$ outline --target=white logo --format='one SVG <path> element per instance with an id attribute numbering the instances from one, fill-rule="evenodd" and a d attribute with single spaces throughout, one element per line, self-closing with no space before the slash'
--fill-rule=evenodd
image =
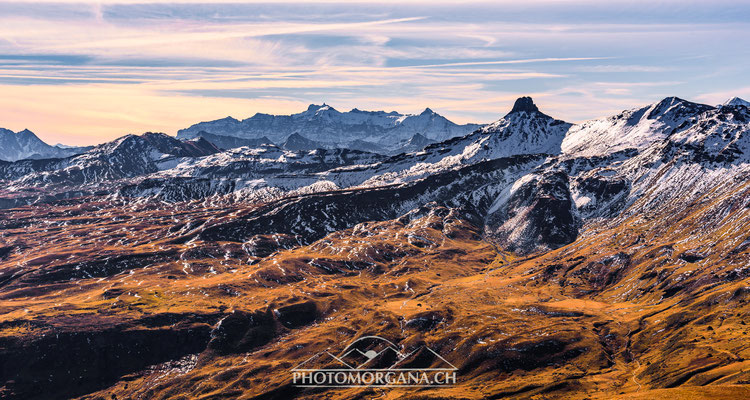
<path id="1" fill-rule="evenodd" d="M 327 350 L 314 355 L 292 369 L 294 385 L 300 387 L 434 387 L 456 384 L 456 367 L 430 348 L 423 346 L 407 354 L 402 353 L 391 341 L 378 336 L 366 336 L 356 340 L 350 344 L 339 354 L 335 355 Z"/>

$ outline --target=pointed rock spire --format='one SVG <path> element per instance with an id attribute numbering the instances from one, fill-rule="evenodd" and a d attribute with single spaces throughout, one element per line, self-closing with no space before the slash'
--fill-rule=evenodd
<path id="1" fill-rule="evenodd" d="M 531 97 L 525 96 L 517 99 L 510 113 L 521 112 L 539 112 L 538 107 L 534 103 Z"/>

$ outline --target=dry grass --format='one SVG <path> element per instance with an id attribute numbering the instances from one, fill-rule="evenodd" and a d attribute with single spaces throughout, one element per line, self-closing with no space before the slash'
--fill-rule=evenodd
<path id="1" fill-rule="evenodd" d="M 316 310 L 313 321 L 290 327 L 275 316 L 266 328 L 273 338 L 250 347 L 203 351 L 126 373 L 82 398 L 156 399 L 281 398 L 502 398 L 747 398 L 750 376 L 748 326 L 750 274 L 746 242 L 749 209 L 736 208 L 728 215 L 716 216 L 710 203 L 673 215 L 626 218 L 611 224 L 591 225 L 577 242 L 545 254 L 523 258 L 502 252 L 482 239 L 480 230 L 455 214 L 436 212 L 415 220 L 368 223 L 336 233 L 305 247 L 265 249 L 272 255 L 260 258 L 247 253 L 239 243 L 176 240 L 190 235 L 187 220 L 223 220 L 247 211 L 242 208 L 211 209 L 143 206 L 127 209 L 104 203 L 73 203 L 46 209 L 22 209 L 4 212 L 1 244 L 15 249 L 0 262 L 0 281 L 6 280 L 0 295 L 0 337 L 31 346 L 37 337 L 65 332 L 101 332 L 110 328 L 138 331 L 165 329 L 214 329 L 218 320 L 236 311 L 261 316 L 287 306 L 313 302 Z M 391 338 L 408 351 L 426 343 L 459 368 L 459 385 L 438 389 L 337 389 L 322 393 L 292 388 L 289 369 L 318 351 L 343 348 L 351 341 L 367 333 Z M 275 238 L 260 238 L 265 247 L 277 242 Z M 411 322 L 427 316 L 430 324 Z M 120 257 L 118 263 L 100 263 Z"/>

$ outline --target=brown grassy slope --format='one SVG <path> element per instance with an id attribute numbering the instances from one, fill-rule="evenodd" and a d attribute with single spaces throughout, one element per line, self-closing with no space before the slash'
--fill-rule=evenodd
<path id="1" fill-rule="evenodd" d="M 481 232 L 457 212 L 437 206 L 398 220 L 363 224 L 330 235 L 312 245 L 285 250 L 294 238 L 263 236 L 245 244 L 175 240 L 193 229 L 187 221 L 232 218 L 244 209 L 158 208 L 141 207 L 125 210 L 105 204 L 60 204 L 53 208 L 4 211 L 3 246 L 11 249 L 0 262 L 0 352 L 4 352 L 3 377 L 14 374 L 0 389 L 6 396 L 109 398 L 372 398 L 611 398 L 617 395 L 680 398 L 745 397 L 750 377 L 748 322 L 748 221 L 750 210 L 739 205 L 724 207 L 733 198 L 707 198 L 680 213 L 631 218 L 589 226 L 575 243 L 536 257 L 514 258 L 481 239 Z M 370 334 L 388 337 L 407 351 L 427 344 L 459 368 L 457 386 L 437 389 L 336 389 L 322 392 L 292 387 L 289 369 L 318 351 L 341 349 L 358 337 Z"/>

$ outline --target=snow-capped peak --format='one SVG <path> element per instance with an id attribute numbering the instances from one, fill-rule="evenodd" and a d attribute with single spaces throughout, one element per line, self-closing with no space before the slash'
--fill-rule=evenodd
<path id="1" fill-rule="evenodd" d="M 17 132 L 17 135 L 27 136 L 28 135 L 32 135 L 36 137 L 36 136 L 33 132 L 28 129 L 24 129 L 21 131 Z"/>
<path id="2" fill-rule="evenodd" d="M 0 128 L 0 160 L 13 161 L 28 158 L 58 158 L 80 153 L 86 149 L 77 147 L 65 148 L 51 146 L 41 140 L 31 131 L 27 129 L 17 132 Z"/>
<path id="3" fill-rule="evenodd" d="M 307 150 L 313 150 L 321 147 L 320 144 L 303 136 L 299 133 L 295 132 L 288 137 L 281 147 L 285 149 L 294 151 Z"/>
<path id="4" fill-rule="evenodd" d="M 722 105 L 727 106 L 742 106 L 750 108 L 750 102 L 747 101 L 741 98 L 735 96 L 735 97 L 732 98 L 723 103 Z"/>
<path id="5" fill-rule="evenodd" d="M 290 115 L 257 114 L 250 118 L 242 120 L 226 119 L 200 123 L 178 132 L 178 139 L 189 139 L 206 133 L 217 135 L 248 139 L 267 137 L 276 144 L 284 143 L 288 136 L 296 132 L 301 132 L 308 138 L 327 148 L 333 148 L 347 145 L 354 142 L 366 142 L 391 151 L 399 150 L 397 144 L 408 140 L 417 132 L 435 142 L 469 134 L 480 126 L 476 124 L 457 125 L 428 108 L 419 114 L 401 114 L 397 112 L 373 111 L 365 111 L 356 108 L 342 113 L 325 103 L 321 105 L 310 104 L 304 112 Z"/>
<path id="6" fill-rule="evenodd" d="M 559 153 L 561 142 L 572 125 L 563 121 L 555 119 L 541 112 L 530 97 L 522 97 L 517 99 L 511 111 L 503 118 L 478 130 L 478 132 L 490 135 L 497 143 L 489 147 L 495 147 L 502 155 L 543 153 L 554 154 Z M 507 146 L 514 150 L 502 149 Z"/>
<path id="7" fill-rule="evenodd" d="M 650 119 L 657 119 L 669 124 L 669 122 L 680 121 L 680 122 L 687 116 L 691 117 L 712 108 L 711 106 L 692 102 L 673 96 L 665 98 L 659 102 L 654 104 L 649 108 L 647 118 Z"/>
<path id="8" fill-rule="evenodd" d="M 325 103 L 321 104 L 323 105 L 310 104 L 308 107 L 306 114 L 316 114 L 322 112 L 328 111 L 332 111 L 336 112 L 337 110 L 330 106 Z"/>
<path id="9" fill-rule="evenodd" d="M 571 129 L 562 144 L 563 153 L 581 156 L 597 156 L 610 154 L 627 149 L 641 149 L 654 142 L 667 138 L 673 130 L 692 118 L 714 108 L 708 105 L 693 103 L 673 96 L 665 98 L 658 102 L 644 107 L 624 111 L 617 115 L 604 118 L 591 120 L 575 126 Z"/>

